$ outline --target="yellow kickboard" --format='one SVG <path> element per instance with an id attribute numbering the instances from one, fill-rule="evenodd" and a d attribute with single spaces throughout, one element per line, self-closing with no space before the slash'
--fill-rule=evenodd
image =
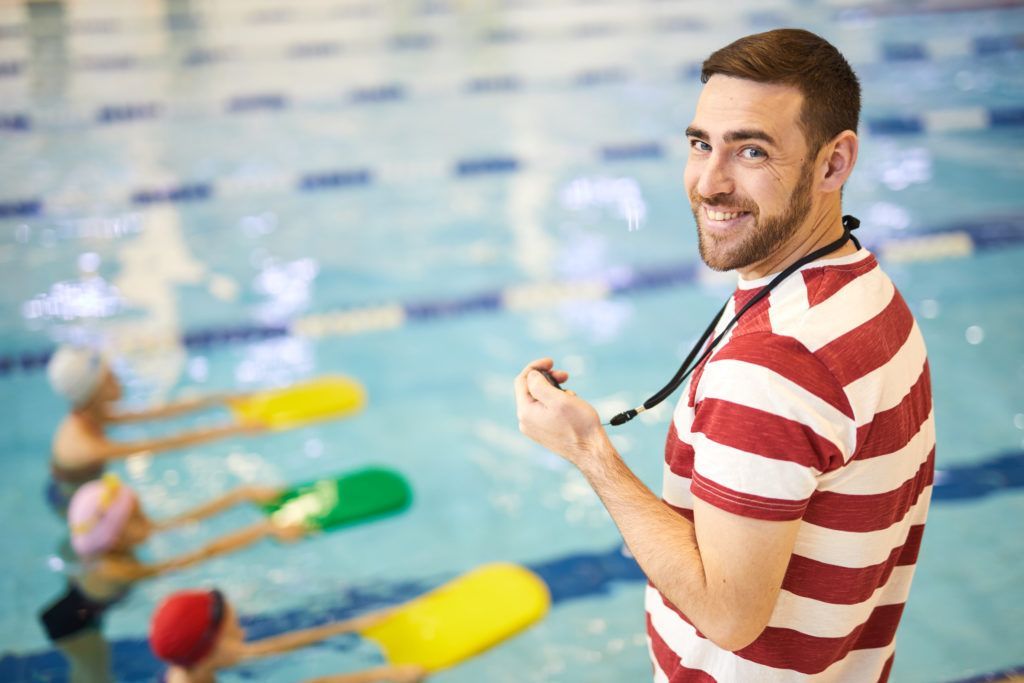
<path id="1" fill-rule="evenodd" d="M 361 410 L 366 404 L 366 393 L 361 383 L 351 378 L 340 376 L 325 376 L 279 389 L 265 391 L 231 402 L 230 408 L 238 420 L 262 423 L 271 429 L 285 429 L 316 421 L 345 417 Z"/>
<path id="2" fill-rule="evenodd" d="M 416 664 L 431 672 L 449 667 L 488 649 L 535 623 L 547 613 L 550 605 L 550 595 L 546 584 L 536 574 L 518 564 L 494 563 L 477 568 L 398 608 L 383 620 L 361 631 L 362 635 L 377 642 L 383 651 L 385 658 L 394 665 Z"/>

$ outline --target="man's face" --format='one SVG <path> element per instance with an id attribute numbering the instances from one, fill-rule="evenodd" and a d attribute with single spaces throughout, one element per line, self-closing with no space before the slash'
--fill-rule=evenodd
<path id="1" fill-rule="evenodd" d="M 770 256 L 800 229 L 811 209 L 813 164 L 799 121 L 803 97 L 796 88 L 715 75 L 709 79 L 699 98 L 693 123 L 687 129 L 690 150 L 684 176 L 686 188 L 697 224 L 700 255 L 707 265 L 716 270 L 739 270 L 741 274 L 756 273 L 758 264 Z"/>

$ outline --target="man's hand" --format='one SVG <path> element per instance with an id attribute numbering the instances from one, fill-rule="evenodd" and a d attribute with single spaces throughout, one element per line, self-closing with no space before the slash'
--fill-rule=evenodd
<path id="1" fill-rule="evenodd" d="M 553 369 L 553 361 L 549 357 L 533 361 L 525 367 L 515 380 L 515 393 L 520 431 L 539 444 L 568 460 L 583 470 L 589 462 L 588 455 L 610 449 L 609 441 L 595 409 L 570 391 L 563 391 L 553 386 L 539 370 L 549 371 L 558 382 L 563 383 L 568 380 L 568 372 Z"/>

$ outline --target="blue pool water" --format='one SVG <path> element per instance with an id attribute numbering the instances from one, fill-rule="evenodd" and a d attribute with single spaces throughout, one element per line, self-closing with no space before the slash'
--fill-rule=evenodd
<path id="1" fill-rule="evenodd" d="M 282 547 L 271 543 L 142 585 L 106 620 L 121 680 L 150 680 L 155 666 L 142 639 L 155 602 L 174 588 L 217 584 L 240 607 L 254 635 L 399 602 L 486 561 L 514 561 L 538 570 L 552 588 L 555 604 L 543 622 L 499 648 L 431 679 L 439 681 L 639 681 L 649 677 L 641 601 L 643 582 L 598 500 L 574 470 L 517 434 L 510 381 L 526 360 L 550 354 L 573 373 L 573 387 L 609 417 L 661 385 L 732 286 L 697 265 L 692 221 L 681 186 L 685 129 L 700 87 L 692 67 L 712 50 L 743 34 L 782 25 L 806 26 L 837 42 L 862 76 L 865 98 L 862 151 L 844 199 L 917 317 L 929 346 L 936 400 L 939 475 L 917 577 L 898 637 L 894 681 L 951 681 L 1024 664 L 1024 551 L 1017 528 L 1024 515 L 1024 199 L 1024 9 L 1008 3 L 933 11 L 926 5 L 808 2 L 703 3 L 643 0 L 470 3 L 236 2 L 17 4 L 0 9 L 0 331 L 0 438 L 6 462 L 0 518 L 9 520 L 0 576 L 9 607 L 0 621 L 0 680 L 62 680 L 63 668 L 34 616 L 61 588 L 60 525 L 42 504 L 50 437 L 63 408 L 46 387 L 41 365 L 56 342 L 88 340 L 109 349 L 136 405 L 184 392 L 261 388 L 329 372 L 354 375 L 368 387 L 369 408 L 354 419 L 130 460 L 114 468 L 135 485 L 153 517 L 172 514 L 243 482 L 296 482 L 367 464 L 386 464 L 409 476 L 415 504 L 400 516 Z M 372 645 L 342 640 L 231 672 L 223 680 L 291 681 L 379 662 Z M 614 433 L 617 446 L 644 481 L 658 490 L 667 408 Z M 150 557 L 165 557 L 257 517 L 240 508 L 201 528 L 166 535 L 149 544 Z M 119 431 L 125 439 L 212 421 L 214 414 Z"/>

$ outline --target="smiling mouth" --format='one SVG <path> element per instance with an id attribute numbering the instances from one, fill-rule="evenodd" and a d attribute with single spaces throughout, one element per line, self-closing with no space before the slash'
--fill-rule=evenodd
<path id="1" fill-rule="evenodd" d="M 746 211 L 719 211 L 711 208 L 705 205 L 703 208 L 706 217 L 711 220 L 718 221 L 728 221 L 750 214 Z"/>

